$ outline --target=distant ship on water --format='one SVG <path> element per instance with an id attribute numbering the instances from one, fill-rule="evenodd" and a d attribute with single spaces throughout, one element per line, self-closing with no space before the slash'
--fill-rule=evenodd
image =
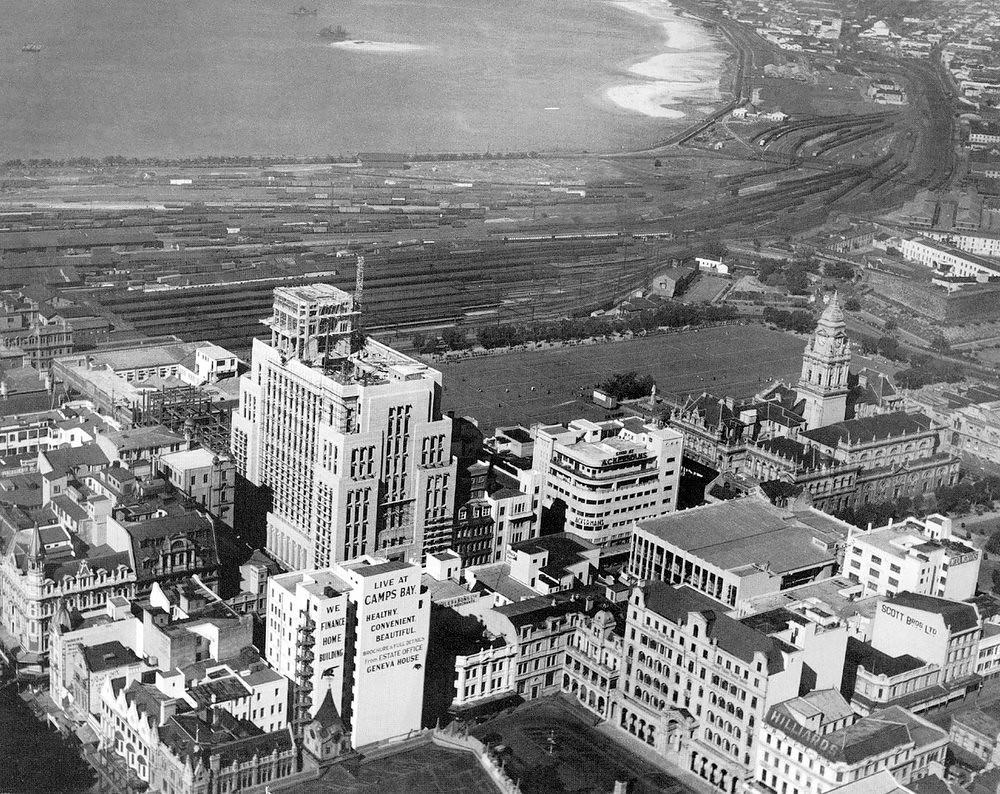
<path id="1" fill-rule="evenodd" d="M 25 44 L 22 48 L 22 52 L 37 53 L 42 51 L 42 47 L 40 44 L 31 43 Z"/>
<path id="2" fill-rule="evenodd" d="M 338 24 L 337 26 L 328 26 L 319 31 L 318 36 L 324 39 L 337 42 L 346 40 L 349 38 L 349 34 L 347 30 Z"/>
<path id="3" fill-rule="evenodd" d="M 319 10 L 315 8 L 310 9 L 305 6 L 300 6 L 290 13 L 294 16 L 298 17 L 317 16 Z"/>

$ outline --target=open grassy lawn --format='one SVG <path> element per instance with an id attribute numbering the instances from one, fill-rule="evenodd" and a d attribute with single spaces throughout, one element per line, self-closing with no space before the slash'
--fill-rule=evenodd
<path id="1" fill-rule="evenodd" d="M 432 364 L 443 372 L 444 384 L 443 407 L 459 416 L 475 416 L 484 432 L 506 424 L 562 421 L 579 417 L 602 419 L 606 413 L 586 400 L 595 385 L 615 372 L 633 370 L 654 376 L 659 394 L 681 394 L 706 391 L 718 395 L 750 396 L 773 379 L 798 380 L 805 339 L 756 325 L 701 329 L 624 341 L 517 352 L 474 359 Z"/>

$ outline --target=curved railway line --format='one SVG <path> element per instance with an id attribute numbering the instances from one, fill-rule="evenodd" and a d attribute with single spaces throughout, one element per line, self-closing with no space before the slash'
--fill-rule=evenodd
<path id="1" fill-rule="evenodd" d="M 877 212 L 896 206 L 921 188 L 939 188 L 951 182 L 956 168 L 952 110 L 937 67 L 925 62 L 897 61 L 868 65 L 907 83 L 913 106 L 905 109 L 794 118 L 755 133 L 748 141 L 751 152 L 737 159 L 759 161 L 762 167 L 716 180 L 721 192 L 705 203 L 671 211 L 669 194 L 652 174 L 630 166 L 629 159 L 648 162 L 651 157 L 692 156 L 731 158 L 735 155 L 698 149 L 695 140 L 748 98 L 762 55 L 776 48 L 733 20 L 708 17 L 737 49 L 731 102 L 650 149 L 604 156 L 631 174 L 610 193 L 604 183 L 587 184 L 589 200 L 628 205 L 633 190 L 661 196 L 664 204 L 648 203 L 656 209 L 644 216 L 599 214 L 571 223 L 567 214 L 514 230 L 484 226 L 478 240 L 453 234 L 435 244 L 421 243 L 419 237 L 438 237 L 438 230 L 414 230 L 415 244 L 401 248 L 378 243 L 377 232 L 354 234 L 350 249 L 366 255 L 365 308 L 368 328 L 416 329 L 488 322 L 520 322 L 555 318 L 598 307 L 647 283 L 666 258 L 690 252 L 701 240 L 791 234 L 822 224 L 832 211 Z M 186 338 L 207 338 L 243 353 L 270 307 L 273 280 L 234 285 L 221 284 L 150 293 L 119 290 L 101 294 L 98 301 L 148 334 L 162 334 L 183 327 Z M 350 290 L 354 284 L 353 259 L 330 261 L 337 276 L 322 278 Z M 203 232 L 203 223 L 218 223 L 218 213 L 206 212 L 204 217 L 184 218 L 192 234 Z M 336 242 L 302 237 L 301 246 L 327 250 Z M 525 188 L 533 185 L 511 178 L 496 185 Z M 307 283 L 309 276 L 289 276 L 285 283 Z M 426 175 L 426 182 L 449 182 L 451 177 Z"/>

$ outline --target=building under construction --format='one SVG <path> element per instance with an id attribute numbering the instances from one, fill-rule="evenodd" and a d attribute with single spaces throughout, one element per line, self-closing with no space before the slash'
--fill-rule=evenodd
<path id="1" fill-rule="evenodd" d="M 178 433 L 189 433 L 204 446 L 215 451 L 227 451 L 229 446 L 232 409 L 237 405 L 238 399 L 221 400 L 217 394 L 206 392 L 203 388 L 189 385 L 162 388 L 143 393 L 141 404 L 128 407 L 126 412 L 131 426 L 163 425 Z"/>

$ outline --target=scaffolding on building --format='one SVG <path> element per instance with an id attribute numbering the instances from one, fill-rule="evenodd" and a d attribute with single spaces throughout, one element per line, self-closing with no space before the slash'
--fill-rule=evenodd
<path id="1" fill-rule="evenodd" d="M 236 404 L 236 400 L 219 400 L 195 386 L 185 385 L 163 388 L 145 393 L 140 404 L 133 409 L 132 424 L 136 426 L 164 425 L 176 433 L 190 433 L 205 447 L 214 451 L 228 451 L 230 442 L 231 412 Z"/>

